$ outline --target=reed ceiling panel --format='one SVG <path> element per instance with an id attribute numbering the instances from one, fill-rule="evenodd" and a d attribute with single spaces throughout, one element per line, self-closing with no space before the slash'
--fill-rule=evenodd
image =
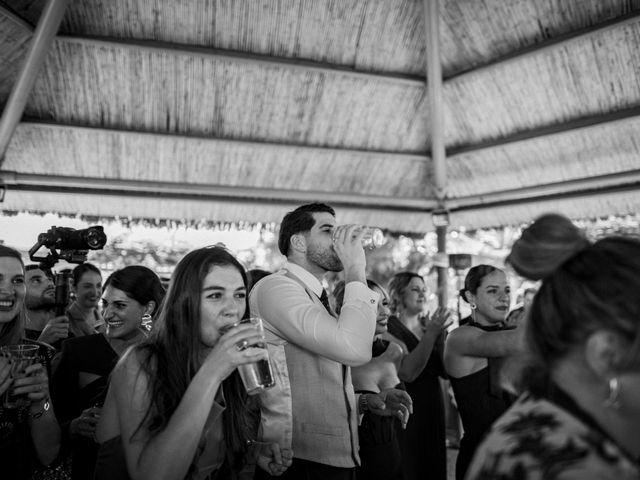
<path id="1" fill-rule="evenodd" d="M 25 173 L 132 180 L 296 190 L 303 190 L 385 196 L 421 197 L 432 193 L 423 186 L 431 183 L 428 158 L 372 154 L 318 149 L 284 147 L 174 136 L 147 135 L 86 128 L 69 128 L 39 124 L 22 123 L 14 135 L 3 166 L 4 170 Z"/>
<path id="2" fill-rule="evenodd" d="M 640 169 L 640 116 L 632 118 L 522 141 L 451 156 L 447 160 L 447 168 L 449 179 L 448 193 L 451 198 L 492 192 L 496 190 L 507 190 L 619 173 Z"/>
<path id="3" fill-rule="evenodd" d="M 7 99 L 15 81 L 28 47 L 28 43 L 31 38 L 31 33 L 26 27 L 7 15 L 0 8 L 0 112 Z"/>
<path id="4" fill-rule="evenodd" d="M 401 85 L 383 81 L 273 67 L 267 68 L 256 65 L 169 52 L 81 44 L 59 39 L 54 44 L 24 112 L 32 117 L 91 126 L 221 137 L 299 144 L 388 151 L 425 152 L 427 125 L 425 89 L 421 86 Z"/>
<path id="5" fill-rule="evenodd" d="M 612 192 L 600 194 L 590 194 L 585 196 L 572 198 L 558 198 L 533 202 L 525 204 L 512 204 L 472 210 L 451 212 L 451 229 L 463 228 L 470 229 L 497 227 L 509 225 L 515 226 L 530 222 L 542 214 L 553 212 L 563 214 L 574 219 L 593 219 L 614 214 L 621 215 L 636 214 L 640 209 L 640 188 L 634 191 L 618 192 Z"/>
<path id="6" fill-rule="evenodd" d="M 288 58 L 302 59 L 370 71 L 397 72 L 424 74 L 424 38 L 422 16 L 422 0 L 226 0 L 122 0 L 98 1 L 77 0 L 72 1 L 61 27 L 61 33 L 73 35 L 93 35 L 127 39 L 152 40 Z"/>
<path id="7" fill-rule="evenodd" d="M 582 0 L 578 1 L 556 0 L 452 0 L 441 2 L 441 33 L 443 73 L 445 77 L 543 43 L 549 40 L 601 24 L 612 19 L 640 10 L 640 0 Z"/>
<path id="8" fill-rule="evenodd" d="M 65 215 L 77 215 L 79 211 L 86 216 L 173 220 L 180 222 L 188 221 L 269 223 L 274 222 L 279 223 L 284 215 L 298 205 L 294 204 L 244 203 L 233 200 L 189 199 L 176 200 L 172 198 L 131 196 L 124 194 L 96 194 L 72 192 L 44 192 L 17 190 L 7 191 L 2 208 L 9 211 L 25 211 L 43 213 L 53 211 Z M 424 213 L 379 210 L 375 208 L 362 209 L 341 207 L 336 210 L 337 221 L 341 223 L 356 223 L 368 225 L 380 225 L 393 231 L 414 232 L 427 231 L 433 229 L 430 214 Z"/>
<path id="9" fill-rule="evenodd" d="M 153 40 L 327 63 L 367 71 L 404 73 L 422 76 L 426 72 L 423 0 L 215 0 L 113 0 L 109 1 L 75 0 L 70 3 L 60 30 L 63 34 L 104 36 L 125 39 Z M 640 0 L 583 0 L 576 2 L 561 0 L 450 0 L 442 3 L 441 39 L 441 54 L 444 75 L 449 76 L 566 34 L 596 25 L 640 9 Z M 39 16 L 42 1 L 6 0 L 11 6 L 35 24 Z"/>
<path id="10" fill-rule="evenodd" d="M 446 142 L 448 147 L 463 146 L 508 136 L 520 132 L 640 105 L 640 17 L 635 21 L 588 36 L 575 39 L 550 50 L 544 50 L 485 69 L 455 78 L 445 84 L 445 102 Z"/>

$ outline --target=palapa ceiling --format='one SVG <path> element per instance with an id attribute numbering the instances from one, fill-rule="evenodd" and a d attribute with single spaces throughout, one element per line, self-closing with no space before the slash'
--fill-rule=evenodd
<path id="1" fill-rule="evenodd" d="M 431 155 L 431 123 L 426 68 L 425 0 L 71 0 L 53 42 L 47 45 L 47 54 L 0 165 L 0 178 L 7 187 L 2 210 L 51 211 L 92 216 L 275 223 L 295 204 L 315 200 L 330 202 L 339 209 L 339 220 L 376 225 L 393 231 L 424 232 L 433 229 L 431 212 L 438 208 Z M 443 140 L 446 148 L 445 207 L 450 210 L 452 227 L 479 228 L 527 222 L 540 213 L 555 209 L 578 219 L 640 211 L 640 0 L 440 0 L 440 54 L 442 69 Z M 0 0 L 0 106 L 5 108 L 46 2 L 42 1 Z"/>

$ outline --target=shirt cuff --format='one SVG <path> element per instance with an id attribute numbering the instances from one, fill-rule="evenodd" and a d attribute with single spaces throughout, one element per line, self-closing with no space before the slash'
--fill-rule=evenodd
<path id="1" fill-rule="evenodd" d="M 358 281 L 353 281 L 346 284 L 344 297 L 345 301 L 353 299 L 358 299 L 370 305 L 373 310 L 377 309 L 377 304 L 380 298 L 380 294 L 369 289 L 368 286 Z"/>

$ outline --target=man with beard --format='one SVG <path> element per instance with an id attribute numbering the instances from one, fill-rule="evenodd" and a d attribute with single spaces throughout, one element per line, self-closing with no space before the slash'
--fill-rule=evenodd
<path id="1" fill-rule="evenodd" d="M 69 322 L 66 316 L 55 316 L 55 287 L 50 274 L 44 271 L 36 264 L 32 264 L 25 267 L 25 273 L 26 291 L 25 302 L 27 321 L 25 332 L 27 338 L 47 343 L 59 350 L 61 342 L 69 336 Z"/>
<path id="2" fill-rule="evenodd" d="M 256 283 L 250 294 L 250 311 L 263 319 L 276 386 L 261 393 L 261 441 L 277 443 L 283 450 L 293 450 L 293 461 L 280 479 L 355 479 L 355 466 L 359 464 L 357 431 L 358 415 L 367 409 L 381 415 L 397 415 L 405 422 L 411 410 L 411 401 L 406 393 L 395 389 L 355 396 L 349 367 L 363 365 L 372 358 L 371 344 L 374 335 L 379 294 L 369 289 L 366 284 L 364 251 L 362 245 L 363 229 L 355 225 L 336 226 L 335 211 L 326 204 L 315 203 L 302 206 L 284 216 L 281 224 L 278 245 L 287 262 L 281 271 L 266 277 Z M 340 315 L 336 316 L 329 305 L 321 280 L 328 271 L 344 271 L 345 293 Z M 255 479 L 270 478 L 267 473 L 258 468 Z"/>

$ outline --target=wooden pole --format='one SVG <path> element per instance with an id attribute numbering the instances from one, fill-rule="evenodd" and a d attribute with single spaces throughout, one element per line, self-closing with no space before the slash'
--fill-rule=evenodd
<path id="1" fill-rule="evenodd" d="M 25 59 L 8 99 L 0 119 L 0 167 L 1 167 L 12 136 L 21 118 L 29 96 L 35 83 L 38 74 L 44 62 L 49 49 L 57 33 L 69 0 L 49 0 L 46 4 L 35 30 Z"/>
<path id="2" fill-rule="evenodd" d="M 446 308 L 448 297 L 447 287 L 448 279 L 448 268 L 446 260 L 446 238 L 448 223 L 448 214 L 446 210 L 446 159 L 444 139 L 444 128 L 442 74 L 440 55 L 439 32 L 440 13 L 439 0 L 424 0 L 424 14 L 426 47 L 427 83 L 430 112 L 431 154 L 433 165 L 434 190 L 439 212 L 434 215 L 434 223 L 436 227 L 438 254 L 441 263 L 437 268 L 439 305 Z"/>

